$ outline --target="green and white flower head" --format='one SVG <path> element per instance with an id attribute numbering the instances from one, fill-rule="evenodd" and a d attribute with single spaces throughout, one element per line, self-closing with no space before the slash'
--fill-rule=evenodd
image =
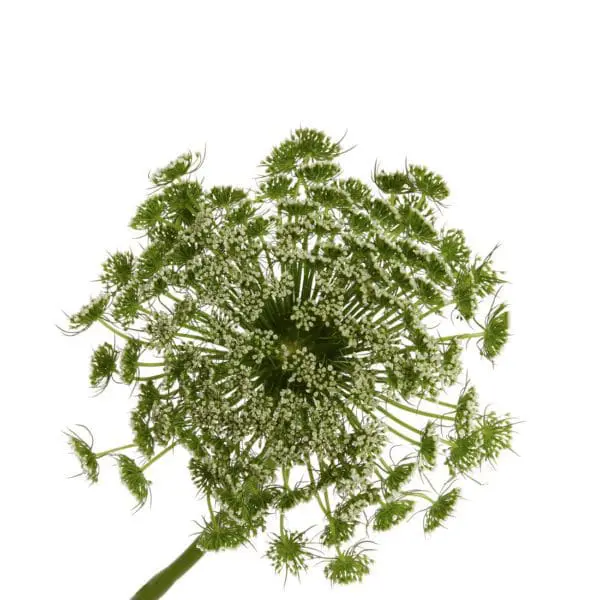
<path id="1" fill-rule="evenodd" d="M 474 387 L 454 391 L 463 371 L 461 355 L 473 338 L 482 357 L 495 360 L 508 338 L 508 306 L 494 302 L 504 280 L 492 265 L 492 253 L 480 258 L 469 249 L 463 232 L 437 223 L 449 191 L 444 179 L 420 165 L 406 165 L 402 171 L 384 171 L 376 164 L 370 183 L 343 176 L 339 160 L 346 150 L 322 131 L 300 127 L 266 157 L 256 190 L 221 185 L 206 187 L 193 175 L 204 163 L 204 155 L 188 152 L 151 174 L 152 192 L 140 205 L 129 224 L 146 241 L 141 252 L 116 251 L 102 265 L 99 293 L 69 320 L 69 333 L 78 333 L 97 323 L 109 330 L 113 342 L 100 345 L 92 356 L 90 382 L 102 391 L 112 380 L 131 386 L 137 401 L 131 412 L 132 443 L 99 454 L 74 433 L 69 440 L 89 480 L 98 481 L 97 459 L 114 454 L 123 480 L 141 507 L 149 500 L 151 485 L 145 470 L 175 446 L 188 451 L 190 477 L 208 504 L 197 546 L 203 552 L 238 546 L 271 527 L 271 514 L 279 517 L 267 554 L 277 572 L 300 574 L 316 556 L 326 556 L 325 575 L 338 584 L 362 580 L 372 560 L 355 537 L 370 523 L 374 532 L 388 531 L 419 510 L 426 510 L 425 531 L 433 531 L 451 515 L 459 498 L 458 487 L 434 499 L 415 486 L 432 477 L 454 478 L 497 460 L 501 451 L 510 448 L 513 420 L 490 412 L 480 414 Z M 312 501 L 319 517 L 317 543 L 285 525 L 292 510 Z M 397 460 L 387 458 L 399 452 L 399 443 L 406 453 Z"/>

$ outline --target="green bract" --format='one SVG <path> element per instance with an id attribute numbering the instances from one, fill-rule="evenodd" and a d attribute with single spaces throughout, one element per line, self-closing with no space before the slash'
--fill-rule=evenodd
<path id="1" fill-rule="evenodd" d="M 507 304 L 495 302 L 503 280 L 492 266 L 492 253 L 481 258 L 469 249 L 462 231 L 437 224 L 449 191 L 441 177 L 416 164 L 391 173 L 375 167 L 370 183 L 343 177 L 338 160 L 345 150 L 322 131 L 298 128 L 262 162 L 263 172 L 256 190 L 224 186 L 204 187 L 192 174 L 204 162 L 199 153 L 187 153 L 151 175 L 152 191 L 136 210 L 130 225 L 146 241 L 140 252 L 116 251 L 102 264 L 100 292 L 68 321 L 72 334 L 98 323 L 109 331 L 112 341 L 99 345 L 92 357 L 90 381 L 102 390 L 112 380 L 132 386 L 137 405 L 131 410 L 132 443 L 96 454 L 80 437 L 70 433 L 71 444 L 89 481 L 98 480 L 98 458 L 115 455 L 122 479 L 141 507 L 151 495 L 145 469 L 175 446 L 189 452 L 190 477 L 208 503 L 194 561 L 208 551 L 240 546 L 271 526 L 270 514 L 279 516 L 267 553 L 277 572 L 300 574 L 316 556 L 326 561 L 324 573 L 334 583 L 358 582 L 368 573 L 371 561 L 357 539 L 371 523 L 373 531 L 387 531 L 422 509 L 427 533 L 441 525 L 452 513 L 460 496 L 456 487 L 432 499 L 426 492 L 431 477 L 447 483 L 497 459 L 501 451 L 511 447 L 512 418 L 479 410 L 474 386 L 460 387 L 462 354 L 471 339 L 484 358 L 495 360 L 509 337 Z M 314 549 L 302 533 L 286 526 L 287 514 L 300 504 L 312 501 L 321 514 Z M 135 598 L 158 598 L 176 577 L 168 569 L 157 576 L 163 586 L 160 595 L 153 579 Z"/>

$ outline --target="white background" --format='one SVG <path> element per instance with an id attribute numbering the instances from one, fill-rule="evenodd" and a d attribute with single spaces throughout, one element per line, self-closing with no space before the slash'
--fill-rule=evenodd
<path id="1" fill-rule="evenodd" d="M 402 168 L 405 158 L 440 172 L 452 188 L 447 223 L 464 228 L 473 247 L 482 254 L 500 240 L 496 263 L 512 283 L 503 291 L 512 311 L 512 338 L 493 370 L 487 363 L 472 370 L 483 401 L 522 418 L 513 454 L 504 455 L 496 471 L 483 474 L 486 486 L 465 486 L 465 497 L 448 527 L 425 539 L 418 518 L 380 537 L 373 573 L 361 585 L 331 589 L 318 568 L 284 588 L 258 547 L 207 556 L 166 596 L 171 600 L 216 597 L 448 598 L 597 598 L 598 525 L 597 462 L 599 328 L 597 311 L 599 166 L 598 19 L 596 2 L 327 1 L 169 2 L 35 2 L 22 0 L 0 4 L 1 330 L 2 341 L 0 545 L 2 598 L 125 599 L 184 548 L 200 514 L 182 454 L 176 453 L 152 467 L 153 504 L 136 514 L 109 461 L 103 467 L 100 486 L 66 478 L 78 471 L 61 430 L 80 422 L 93 427 L 98 450 L 129 441 L 127 415 L 134 401 L 123 386 L 94 399 L 87 383 L 89 352 L 106 335 L 97 329 L 72 339 L 61 336 L 54 324 L 65 324 L 61 310 L 75 311 L 96 289 L 92 283 L 107 252 L 136 245 L 126 224 L 146 192 L 148 170 L 161 166 L 184 150 L 208 148 L 203 173 L 207 184 L 252 185 L 259 161 L 298 125 L 319 127 L 356 148 L 344 157 L 345 174 L 368 178 L 376 158 L 388 169 Z"/>

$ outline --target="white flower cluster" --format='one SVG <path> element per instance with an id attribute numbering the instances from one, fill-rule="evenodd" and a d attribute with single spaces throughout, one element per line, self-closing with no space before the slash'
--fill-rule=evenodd
<path id="1" fill-rule="evenodd" d="M 171 346 L 178 332 L 178 328 L 173 319 L 173 315 L 163 312 L 156 312 L 152 313 L 152 317 L 148 323 L 146 329 L 150 339 L 149 347 L 155 348 L 163 350 Z"/>
<path id="2" fill-rule="evenodd" d="M 265 158 L 266 173 L 256 193 L 224 185 L 206 189 L 188 176 L 201 165 L 200 155 L 188 153 L 151 175 L 155 191 L 139 208 L 130 226 L 145 232 L 149 243 L 138 258 L 132 252 L 115 254 L 105 264 L 101 280 L 107 289 L 71 318 L 71 327 L 84 330 L 97 320 L 126 342 L 124 350 L 104 344 L 93 355 L 94 379 L 107 382 L 116 375 L 127 384 L 141 383 L 138 404 L 131 416 L 135 445 L 152 463 L 161 453 L 155 447 L 181 443 L 191 454 L 189 469 L 195 485 L 210 498 L 203 548 L 216 549 L 236 546 L 265 525 L 268 512 L 281 511 L 279 545 L 271 546 L 271 557 L 280 568 L 292 543 L 304 544 L 304 538 L 285 537 L 284 512 L 314 497 L 327 518 L 320 542 L 339 553 L 324 572 L 335 582 L 359 580 L 369 569 L 357 545 L 341 550 L 352 538 L 363 514 L 374 508 L 375 530 L 383 530 L 404 519 L 413 506 L 411 477 L 436 468 L 441 451 L 451 476 L 463 474 L 485 459 L 492 461 L 510 444 L 510 423 L 492 413 L 479 415 L 474 388 L 465 389 L 456 404 L 440 399 L 462 373 L 461 352 L 466 339 L 480 337 L 481 355 L 494 359 L 508 336 L 508 315 L 503 304 L 490 311 L 480 332 L 449 336 L 439 323 L 452 309 L 469 325 L 475 323 L 479 302 L 495 291 L 500 281 L 487 259 L 472 260 L 461 231 L 437 229 L 436 214 L 448 192 L 442 179 L 423 167 L 409 165 L 404 172 L 372 174 L 379 193 L 357 179 L 340 178 L 339 145 L 317 131 L 300 129 Z M 426 532 L 442 521 L 439 501 L 427 510 Z M 398 464 L 388 446 L 409 448 Z M 303 476 L 290 481 L 299 466 Z"/>

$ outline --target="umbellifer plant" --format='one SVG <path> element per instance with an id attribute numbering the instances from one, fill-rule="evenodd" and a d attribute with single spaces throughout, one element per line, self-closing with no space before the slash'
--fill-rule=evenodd
<path id="1" fill-rule="evenodd" d="M 129 224 L 145 238 L 141 252 L 116 251 L 101 265 L 101 291 L 69 319 L 67 333 L 78 334 L 96 323 L 106 328 L 113 339 L 98 346 L 91 357 L 90 385 L 102 391 L 112 380 L 133 386 L 137 402 L 130 414 L 132 441 L 112 450 L 97 451 L 87 428 L 66 432 L 86 478 L 97 483 L 100 463 L 112 457 L 139 510 L 150 499 L 149 467 L 176 446 L 189 452 L 189 473 L 206 505 L 201 531 L 179 558 L 147 582 L 132 598 L 139 600 L 158 598 L 206 553 L 244 545 L 273 524 L 266 553 L 277 573 L 299 575 L 312 561 L 322 562 L 325 576 L 338 585 L 362 580 L 372 564 L 368 543 L 372 532 L 386 531 L 417 513 L 422 514 L 425 533 L 434 531 L 451 516 L 461 496 L 458 482 L 511 446 L 512 417 L 479 407 L 476 390 L 462 374 L 461 354 L 469 343 L 492 362 L 508 338 L 508 307 L 496 299 L 503 280 L 492 264 L 492 253 L 482 257 L 471 253 L 462 231 L 436 224 L 449 190 L 441 177 L 420 166 L 406 164 L 401 171 L 387 172 L 375 165 L 370 183 L 343 177 L 337 159 L 346 151 L 322 131 L 300 127 L 261 163 L 264 170 L 254 191 L 227 186 L 203 187 L 194 174 L 204 163 L 201 153 L 188 152 L 150 175 L 153 187 Z M 291 527 L 289 514 L 297 505 L 313 502 L 320 517 L 316 529 Z"/>

